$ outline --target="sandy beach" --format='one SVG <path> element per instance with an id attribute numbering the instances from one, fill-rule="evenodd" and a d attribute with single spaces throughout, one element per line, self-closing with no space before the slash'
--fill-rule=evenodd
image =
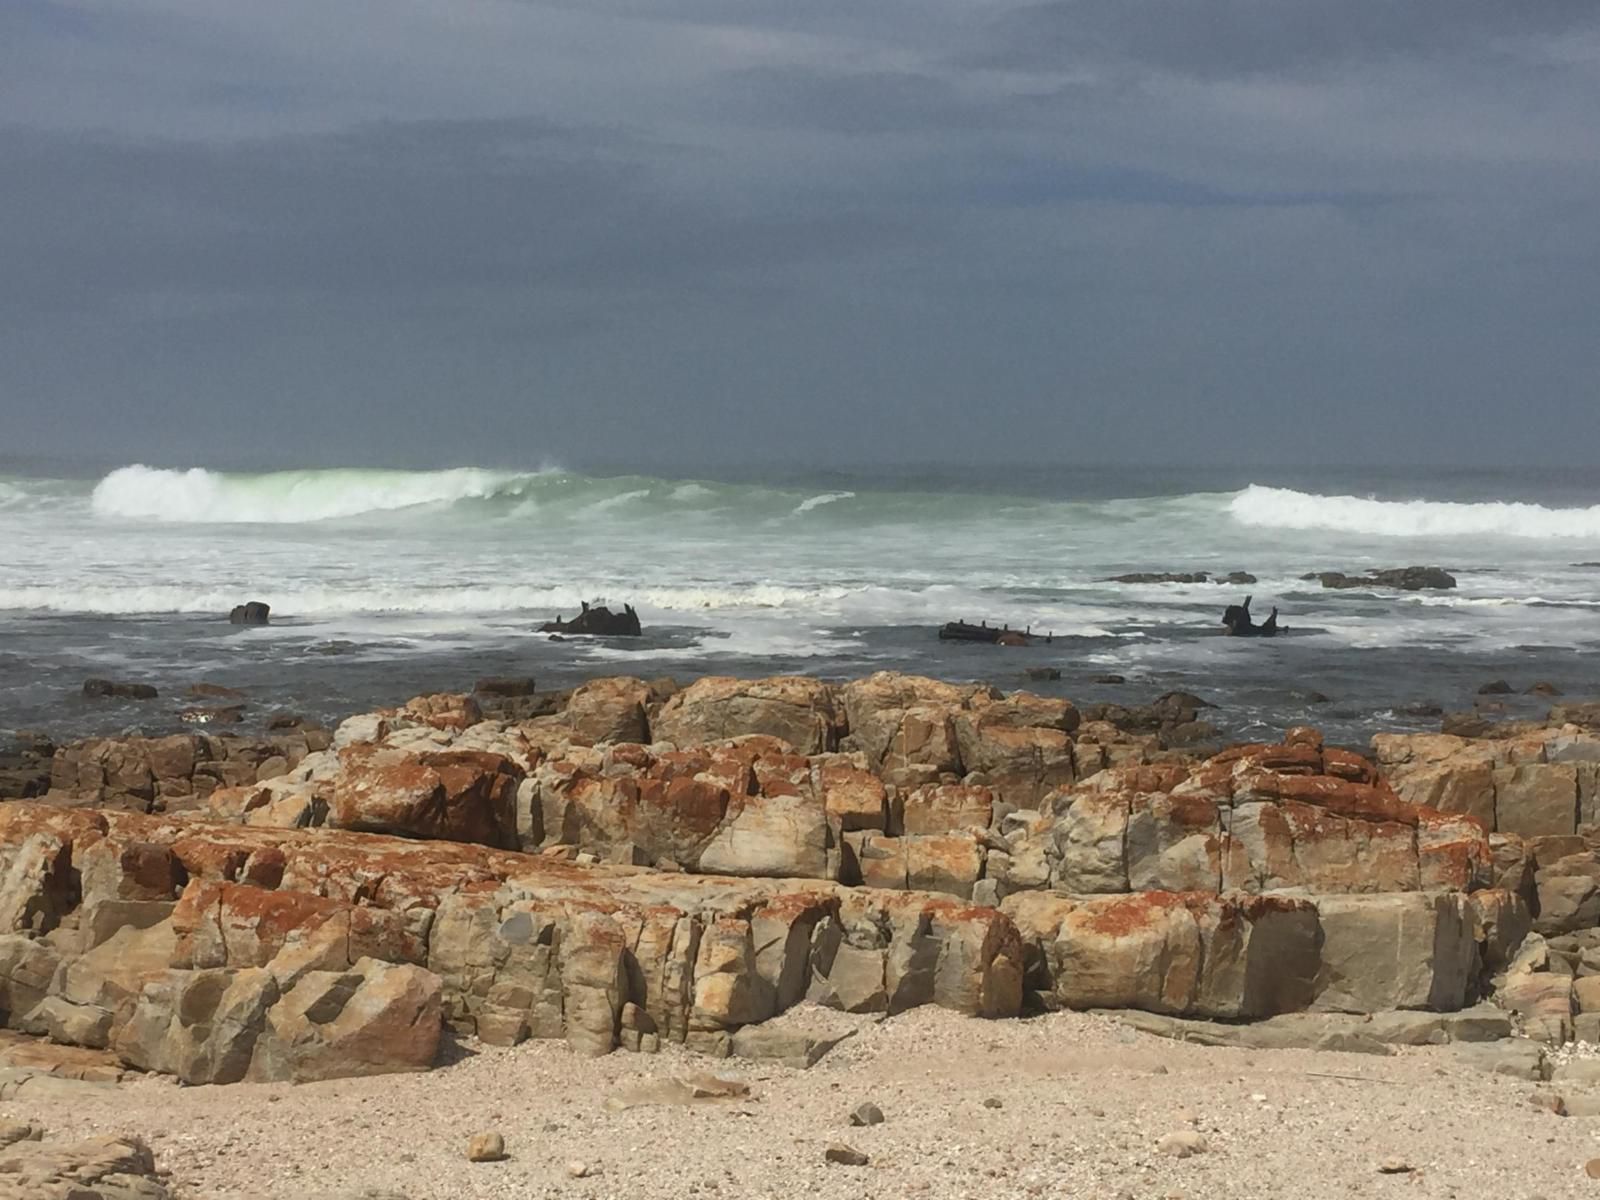
<path id="1" fill-rule="evenodd" d="M 1135 1033 L 1111 1019 L 1078 1013 L 990 1023 L 926 1007 L 870 1026 L 807 1071 L 711 1059 L 678 1050 L 583 1060 L 555 1041 L 507 1049 L 465 1044 L 463 1060 L 430 1073 L 316 1083 L 187 1087 L 154 1077 L 114 1086 L 64 1085 L 58 1097 L 3 1105 L 7 1118 L 38 1121 L 55 1137 L 132 1133 L 148 1139 L 176 1194 L 189 1200 L 397 1197 L 419 1200 L 527 1197 L 651 1200 L 696 1196 L 780 1200 L 793 1196 L 1013 1200 L 1037 1198 L 1283 1200 L 1300 1197 L 1547 1198 L 1586 1195 L 1599 1186 L 1582 1168 L 1600 1153 L 1600 1119 L 1559 1116 L 1533 1102 L 1561 1088 L 1492 1075 L 1462 1061 L 1456 1047 L 1403 1048 L 1391 1056 L 1200 1047 Z M 611 1109 L 640 1084 L 699 1073 L 749 1083 L 749 1097 Z M 509 1158 L 499 1163 L 468 1163 L 467 1140 L 481 1129 L 503 1134 Z M 1160 1149 L 1163 1136 L 1193 1131 L 1207 1147 L 1182 1159 Z M 835 1142 L 861 1150 L 870 1162 L 855 1169 L 823 1161 Z M 851 1110 L 868 1101 L 882 1108 L 882 1125 L 851 1127 Z"/>

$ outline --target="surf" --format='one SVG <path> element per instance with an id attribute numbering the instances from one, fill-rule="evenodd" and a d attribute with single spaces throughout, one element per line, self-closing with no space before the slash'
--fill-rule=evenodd
<path id="1" fill-rule="evenodd" d="M 1234 496 L 1227 506 L 1230 517 L 1240 524 L 1251 528 L 1332 532 L 1379 537 L 1451 537 L 1492 536 L 1527 539 L 1600 539 L 1600 505 L 1576 508 L 1552 508 L 1533 503 L 1496 501 L 1468 502 L 1421 500 L 1388 500 L 1350 495 L 1324 495 L 1252 484 Z"/>

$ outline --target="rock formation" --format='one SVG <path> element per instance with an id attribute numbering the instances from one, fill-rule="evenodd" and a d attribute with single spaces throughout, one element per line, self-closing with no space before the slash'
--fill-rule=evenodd
<path id="1" fill-rule="evenodd" d="M 1378 587 L 1411 591 L 1431 589 L 1451 589 L 1456 587 L 1456 578 L 1438 566 L 1412 566 L 1403 568 L 1374 569 L 1362 576 L 1353 576 L 1337 571 L 1313 572 L 1300 576 L 1304 580 L 1318 580 L 1324 588 L 1335 589 L 1369 588 Z"/>
<path id="2" fill-rule="evenodd" d="M 592 607 L 586 602 L 582 602 L 579 616 L 567 621 L 557 618 L 540 626 L 540 632 L 560 634 L 607 636 L 641 636 L 641 626 L 637 613 L 631 605 L 624 605 L 623 612 L 615 613 L 605 606 Z"/>
<path id="3" fill-rule="evenodd" d="M 259 626 L 268 624 L 270 617 L 270 606 L 260 601 L 251 601 L 234 607 L 229 614 L 230 624 Z"/>
<path id="4" fill-rule="evenodd" d="M 705 679 L 674 693 L 627 677 L 590 681 L 560 711 L 524 720 L 487 720 L 471 696 L 437 695 L 346 721 L 331 737 L 304 730 L 267 742 L 214 738 L 100 740 L 59 748 L 48 794 L 0 805 L 0 1021 L 68 1045 L 108 1048 L 129 1066 L 200 1082 L 318 1078 L 429 1067 L 447 1030 L 496 1043 L 559 1037 L 584 1054 L 678 1043 L 716 1055 L 758 1051 L 763 1024 L 805 999 L 849 1013 L 885 1013 L 930 1003 L 989 1018 L 1052 1007 L 1134 1009 L 1175 1019 L 1260 1020 L 1298 1014 L 1453 1013 L 1492 995 L 1525 1028 L 1556 1040 L 1600 1025 L 1600 910 L 1600 839 L 1589 832 L 1600 798 L 1600 737 L 1571 725 L 1489 742 L 1424 734 L 1377 738 L 1375 762 L 1295 728 L 1282 743 L 1236 746 L 1202 761 L 1164 748 L 1161 735 L 1085 719 L 1068 701 L 885 673 L 836 687 L 809 678 Z M 1194 718 L 1176 695 L 1151 707 Z"/>

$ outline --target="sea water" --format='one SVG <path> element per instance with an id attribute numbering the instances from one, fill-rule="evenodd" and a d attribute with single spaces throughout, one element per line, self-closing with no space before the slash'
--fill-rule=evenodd
<path id="1" fill-rule="evenodd" d="M 1182 688 L 1219 705 L 1210 717 L 1232 736 L 1263 736 L 1308 719 L 1357 744 L 1377 729 L 1428 726 L 1416 706 L 1471 707 L 1480 684 L 1503 676 L 1518 693 L 1542 680 L 1575 697 L 1600 691 L 1600 473 L 1060 467 L 683 472 L 680 476 L 469 467 L 428 471 L 316 469 L 245 473 L 132 465 L 97 473 L 16 469 L 0 476 L 0 729 L 42 728 L 56 735 L 174 728 L 189 685 L 207 681 L 245 690 L 252 724 L 283 711 L 329 720 L 426 690 L 462 689 L 484 674 L 531 674 L 546 688 L 598 675 L 811 674 L 841 678 L 887 668 L 1129 704 Z M 536 626 L 583 602 L 636 605 L 646 632 L 639 640 L 549 639 Z M 1329 590 L 1303 574 L 1439 564 L 1459 579 L 1451 591 Z M 1053 634 L 1024 649 L 939 642 L 937 626 L 958 618 Z M 1269 642 L 1222 637 L 1221 610 L 1250 593 L 1258 620 L 1276 605 L 1288 635 Z M 162 698 L 140 704 L 88 703 L 77 694 L 88 675 L 155 683 Z M 1256 584 L 1117 584 L 1108 577 L 1133 571 L 1251 572 Z M 272 605 L 267 628 L 230 627 L 228 609 L 249 599 Z M 1060 682 L 1025 682 L 1027 667 L 1058 667 Z M 1507 701 L 1512 714 L 1540 711 L 1532 697 Z"/>

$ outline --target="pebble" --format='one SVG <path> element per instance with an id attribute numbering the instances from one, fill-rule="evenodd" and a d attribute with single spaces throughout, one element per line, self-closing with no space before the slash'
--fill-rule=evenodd
<path id="1" fill-rule="evenodd" d="M 837 1143 L 827 1147 L 824 1154 L 825 1161 L 832 1164 L 855 1167 L 867 1166 L 869 1159 L 866 1154 L 846 1144 Z"/>
<path id="2" fill-rule="evenodd" d="M 1408 1161 L 1402 1158 L 1391 1156 L 1380 1161 L 1377 1168 L 1380 1174 L 1403 1174 L 1412 1172 L 1414 1169 Z"/>
<path id="3" fill-rule="evenodd" d="M 1548 1111 L 1558 1116 L 1567 1116 L 1567 1107 L 1564 1097 L 1557 1093 L 1537 1091 L 1529 1095 L 1530 1103 L 1536 1108 Z"/>
<path id="4" fill-rule="evenodd" d="M 467 1159 L 472 1162 L 495 1162 L 507 1158 L 503 1136 L 499 1132 L 485 1131 L 474 1135 L 470 1140 L 467 1151 Z"/>
<path id="5" fill-rule="evenodd" d="M 580 1160 L 571 1160 L 566 1165 L 566 1171 L 569 1177 L 576 1179 L 585 1178 L 597 1173 L 591 1165 Z"/>
<path id="6" fill-rule="evenodd" d="M 883 1123 L 885 1119 L 883 1112 L 875 1103 L 867 1102 L 860 1105 L 852 1111 L 849 1118 L 851 1126 L 871 1126 Z"/>
<path id="7" fill-rule="evenodd" d="M 1586 1161 L 1584 1168 L 1585 1174 L 1592 1179 L 1600 1179 L 1600 1158 L 1596 1158 Z"/>
<path id="8" fill-rule="evenodd" d="M 1157 1151 L 1178 1158 L 1185 1158 L 1208 1151 L 1208 1142 L 1202 1134 L 1193 1130 L 1181 1130 L 1164 1135 L 1157 1141 Z"/>
<path id="9" fill-rule="evenodd" d="M 999 1109 L 1003 1107 L 1003 1103 L 998 1097 L 988 1097 L 982 1102 L 984 1107 L 991 1109 Z"/>

